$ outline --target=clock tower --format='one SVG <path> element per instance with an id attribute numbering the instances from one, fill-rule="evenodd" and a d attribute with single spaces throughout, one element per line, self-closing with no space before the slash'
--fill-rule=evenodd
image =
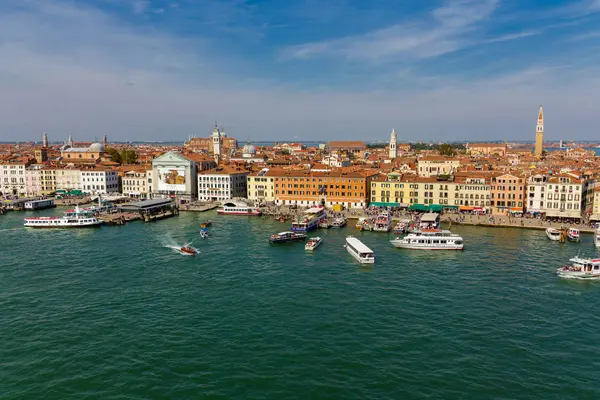
<path id="1" fill-rule="evenodd" d="M 544 127 L 544 122 L 542 105 L 540 107 L 538 115 L 538 119 L 536 129 L 535 152 L 535 157 L 541 157 L 543 152 Z"/>

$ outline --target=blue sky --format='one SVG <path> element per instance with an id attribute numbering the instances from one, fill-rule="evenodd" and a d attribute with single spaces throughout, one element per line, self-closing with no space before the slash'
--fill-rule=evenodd
<path id="1" fill-rule="evenodd" d="M 394 127 L 402 140 L 533 140 L 538 106 L 544 104 L 547 139 L 600 140 L 595 119 L 600 101 L 600 0 L 459 0 L 303 1 L 185 0 L 1 0 L 0 5 L 0 140 L 38 140 L 46 130 L 51 140 L 65 140 L 70 133 L 77 140 L 88 140 L 106 133 L 114 140 L 183 140 L 190 135 L 208 136 L 215 119 L 238 140 L 314 140 L 343 139 L 384 140 Z"/>

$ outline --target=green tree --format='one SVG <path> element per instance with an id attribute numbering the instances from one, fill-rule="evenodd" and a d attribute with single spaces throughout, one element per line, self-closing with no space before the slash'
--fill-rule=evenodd
<path id="1" fill-rule="evenodd" d="M 123 149 L 120 154 L 121 158 L 121 163 L 124 164 L 129 164 L 136 163 L 138 159 L 138 155 L 134 150 L 128 149 Z"/>
<path id="2" fill-rule="evenodd" d="M 449 156 L 454 156 L 456 155 L 456 151 L 454 149 L 452 145 L 448 144 L 441 144 L 439 147 L 439 149 L 440 155 Z"/>
<path id="3" fill-rule="evenodd" d="M 106 147 L 105 152 L 109 154 L 110 158 L 115 162 L 121 164 L 122 160 L 121 155 L 117 149 L 113 148 L 107 148 Z"/>

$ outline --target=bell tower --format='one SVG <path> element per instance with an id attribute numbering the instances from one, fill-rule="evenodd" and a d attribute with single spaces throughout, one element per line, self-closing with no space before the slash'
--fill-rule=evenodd
<path id="1" fill-rule="evenodd" d="M 543 110 L 541 105 L 538 114 L 538 119 L 536 129 L 535 152 L 535 156 L 540 157 L 542 156 L 543 150 L 544 129 L 544 125 Z"/>
<path id="2" fill-rule="evenodd" d="M 216 161 L 217 159 L 217 162 L 221 155 L 222 145 L 222 138 L 221 133 L 217 125 L 218 124 L 215 124 L 212 135 L 213 151 Z"/>
<path id="3" fill-rule="evenodd" d="M 394 159 L 397 157 L 397 135 L 395 131 L 395 129 L 393 129 L 390 136 L 389 149 L 389 158 Z"/>

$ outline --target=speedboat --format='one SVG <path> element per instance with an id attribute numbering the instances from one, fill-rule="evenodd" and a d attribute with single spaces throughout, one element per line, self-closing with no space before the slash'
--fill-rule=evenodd
<path id="1" fill-rule="evenodd" d="M 464 244 L 463 238 L 460 235 L 451 233 L 449 230 L 429 229 L 422 229 L 409 234 L 403 238 L 396 238 L 390 241 L 396 248 L 434 250 L 463 250 Z"/>
<path id="2" fill-rule="evenodd" d="M 208 232 L 206 228 L 201 228 L 200 231 L 200 237 L 203 238 L 207 238 L 209 236 Z"/>
<path id="3" fill-rule="evenodd" d="M 580 240 L 580 233 L 579 229 L 573 228 L 569 228 L 569 229 L 567 232 L 567 239 L 570 241 L 575 242 L 579 242 Z"/>
<path id="4" fill-rule="evenodd" d="M 187 244 L 183 246 L 170 245 L 166 246 L 170 248 L 174 251 L 182 255 L 188 255 L 193 256 L 200 253 L 200 252 L 197 248 L 192 247 L 188 244 Z"/>
<path id="5" fill-rule="evenodd" d="M 591 279 L 593 280 L 600 279 L 600 259 L 587 259 L 579 257 L 575 257 L 570 260 L 571 264 L 558 269 L 556 272 L 559 277 L 571 279 Z"/>
<path id="6" fill-rule="evenodd" d="M 305 250 L 309 251 L 313 251 L 315 249 L 322 243 L 322 238 L 318 237 L 313 237 L 309 239 L 305 246 Z"/>
<path id="7" fill-rule="evenodd" d="M 553 241 L 560 241 L 562 235 L 560 230 L 553 228 L 550 227 L 545 230 L 547 238 Z"/>
<path id="8" fill-rule="evenodd" d="M 284 243 L 288 242 L 301 241 L 306 239 L 307 235 L 303 233 L 287 231 L 288 232 L 281 232 L 270 236 L 269 242 L 274 243 Z"/>
<path id="9" fill-rule="evenodd" d="M 200 227 L 202 228 L 206 228 L 212 225 L 212 221 L 208 220 L 205 221 L 201 223 L 200 222 Z"/>

